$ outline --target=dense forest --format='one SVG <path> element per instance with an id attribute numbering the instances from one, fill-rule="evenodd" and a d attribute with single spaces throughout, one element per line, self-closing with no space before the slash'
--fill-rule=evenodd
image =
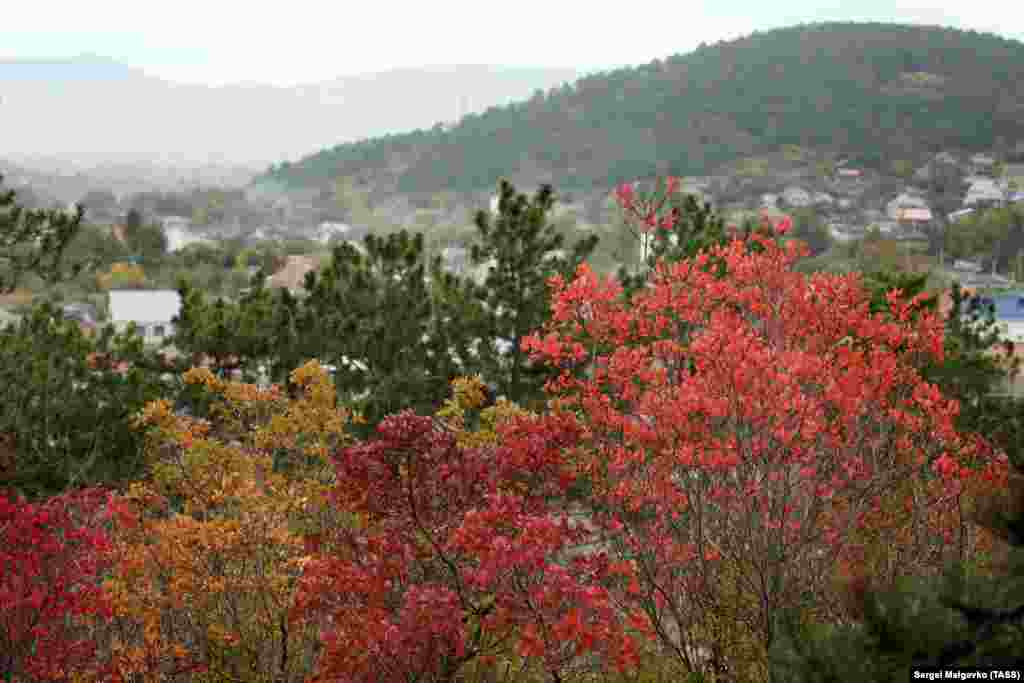
<path id="1" fill-rule="evenodd" d="M 257 182 L 278 182 L 290 186 L 317 185 L 341 176 L 357 175 L 404 193 L 448 191 L 471 192 L 492 189 L 501 175 L 525 182 L 547 181 L 562 189 L 608 186 L 627 179 L 665 174 L 702 175 L 743 157 L 775 149 L 781 145 L 824 146 L 875 168 L 894 158 L 911 158 L 949 146 L 984 150 L 1024 131 L 1019 114 L 1024 105 L 1024 44 L 993 35 L 945 28 L 875 23 L 819 23 L 755 33 L 742 39 L 709 45 L 645 65 L 593 75 L 511 105 L 464 117 L 458 125 L 411 132 L 336 146 L 299 161 L 271 167 Z"/>

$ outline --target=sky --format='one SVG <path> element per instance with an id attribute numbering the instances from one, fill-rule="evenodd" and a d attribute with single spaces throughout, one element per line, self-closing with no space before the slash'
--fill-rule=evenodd
<path id="1" fill-rule="evenodd" d="M 767 3 L 762 0 L 733 0 L 727 3 L 655 2 L 636 5 L 565 0 L 518 0 L 514 3 L 449 0 L 445 2 L 399 1 L 294 0 L 267 3 L 231 0 L 177 0 L 157 3 L 134 0 L 33 0 L 5 5 L 0 34 L 0 58 L 59 58 L 90 54 L 108 57 L 169 80 L 214 85 L 236 82 L 263 83 L 286 86 L 409 67 L 457 64 L 570 67 L 585 71 L 640 64 L 693 50 L 701 41 L 709 43 L 799 23 L 834 20 L 892 22 L 937 25 L 995 33 L 1012 39 L 1024 40 L 1024 4 L 989 0 L 934 0 L 895 5 L 881 0 Z"/>

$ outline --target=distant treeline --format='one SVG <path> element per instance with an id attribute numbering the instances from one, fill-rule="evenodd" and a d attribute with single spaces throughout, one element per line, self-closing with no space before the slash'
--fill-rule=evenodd
<path id="1" fill-rule="evenodd" d="M 587 77 L 544 94 L 540 90 L 529 100 L 466 117 L 447 131 L 442 126 L 336 146 L 296 162 L 274 166 L 260 179 L 294 186 L 317 185 L 338 177 L 358 175 L 401 192 L 473 192 L 493 188 L 499 177 L 523 174 L 546 178 L 562 189 L 612 185 L 623 180 L 665 174 L 706 174 L 723 164 L 787 144 L 827 146 L 871 167 L 896 159 L 912 159 L 948 146 L 982 150 L 1024 136 L 1024 44 L 992 35 L 942 28 L 873 23 L 824 23 L 774 30 L 699 48 L 691 53 Z"/>

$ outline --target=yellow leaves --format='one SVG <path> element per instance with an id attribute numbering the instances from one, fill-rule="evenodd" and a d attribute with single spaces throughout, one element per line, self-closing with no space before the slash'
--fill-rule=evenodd
<path id="1" fill-rule="evenodd" d="M 145 283 L 146 279 L 144 271 L 141 266 L 123 262 L 112 264 L 111 269 L 108 273 L 102 273 L 97 275 L 97 282 L 98 286 L 104 289 L 109 289 L 116 286 L 137 286 Z"/>
<path id="2" fill-rule="evenodd" d="M 182 643 L 198 643 L 210 638 L 226 648 L 244 641 L 256 658 L 277 648 L 276 661 L 282 656 L 280 633 L 264 624 L 275 625 L 288 616 L 306 552 L 299 532 L 314 533 L 346 522 L 323 503 L 335 476 L 329 462 L 330 453 L 351 439 L 344 430 L 354 417 L 337 406 L 334 385 L 323 368 L 313 361 L 293 372 L 292 380 L 304 390 L 293 400 L 274 390 L 260 390 L 252 385 L 220 380 L 209 369 L 193 368 L 183 378 L 188 385 L 204 388 L 212 403 L 207 421 L 175 415 L 169 402 L 150 403 L 136 421 L 139 428 L 148 429 L 147 444 L 153 457 L 147 481 L 134 484 L 122 502 L 141 511 L 132 529 L 124 525 L 118 537 L 119 565 L 107 585 L 118 615 L 145 626 L 143 638 L 147 655 L 165 662 L 179 656 Z M 295 631 L 287 650 L 298 658 L 312 636 Z M 216 655 L 206 663 L 218 667 Z M 255 660 L 245 665 L 260 671 Z"/>
<path id="3" fill-rule="evenodd" d="M 182 377 L 186 385 L 203 385 L 214 392 L 222 392 L 225 383 L 218 378 L 207 368 L 198 367 L 194 367 L 184 373 Z"/>
<path id="4" fill-rule="evenodd" d="M 485 388 L 481 377 L 459 377 L 452 381 L 452 397 L 446 400 L 443 406 L 435 415 L 456 433 L 457 443 L 464 448 L 479 447 L 498 444 L 497 430 L 500 425 L 518 416 L 525 416 L 531 413 L 504 399 L 497 400 L 497 404 L 479 411 L 479 427 L 471 431 L 466 428 L 467 413 L 479 409 L 485 401 Z"/>

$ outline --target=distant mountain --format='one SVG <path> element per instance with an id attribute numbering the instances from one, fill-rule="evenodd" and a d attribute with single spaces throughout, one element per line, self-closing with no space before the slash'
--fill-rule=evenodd
<path id="1" fill-rule="evenodd" d="M 259 165 L 263 169 L 270 163 L 314 153 L 325 144 L 336 144 L 452 120 L 466 113 L 529 96 L 535 89 L 546 89 L 581 76 L 577 70 L 462 66 L 398 70 L 294 87 L 245 84 L 211 87 L 170 82 L 106 58 L 89 55 L 65 60 L 0 60 L 0 155 L 17 158 L 29 155 L 55 157 L 82 162 L 152 163 L 183 166 L 203 163 Z"/>
<path id="2" fill-rule="evenodd" d="M 562 189 L 612 185 L 623 180 L 661 174 L 704 175 L 744 157 L 777 150 L 785 143 L 827 149 L 876 168 L 897 159 L 913 160 L 942 148 L 987 149 L 1001 142 L 1024 137 L 1024 44 L 992 35 L 935 27 L 874 23 L 818 23 L 762 32 L 639 66 L 589 76 L 522 101 L 467 117 L 451 129 L 439 127 L 330 147 L 297 163 L 280 164 L 256 181 L 268 185 L 320 185 L 339 176 L 357 176 L 396 193 L 488 190 L 503 175 L 521 183 L 550 182 Z"/>

